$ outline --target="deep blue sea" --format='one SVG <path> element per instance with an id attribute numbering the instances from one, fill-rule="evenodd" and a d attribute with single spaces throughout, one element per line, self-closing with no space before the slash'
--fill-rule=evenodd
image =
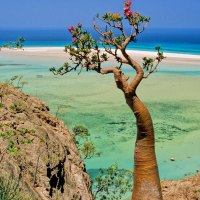
<path id="1" fill-rule="evenodd" d="M 165 52 L 170 52 L 191 54 L 200 55 L 200 29 L 169 29 L 165 28 L 161 29 L 154 29 L 150 28 L 145 30 L 142 34 L 138 36 L 136 43 L 132 43 L 128 48 L 138 50 L 146 50 L 153 51 L 156 46 L 160 45 Z M 4 43 L 8 41 L 13 41 L 22 36 L 26 38 L 25 46 L 30 47 L 50 46 L 54 47 L 57 46 L 62 47 L 71 42 L 71 38 L 66 28 L 61 29 L 40 29 L 4 29 L 0 28 L 0 44 Z M 88 29 L 92 34 L 96 39 L 98 35 L 93 29 L 89 28 Z"/>

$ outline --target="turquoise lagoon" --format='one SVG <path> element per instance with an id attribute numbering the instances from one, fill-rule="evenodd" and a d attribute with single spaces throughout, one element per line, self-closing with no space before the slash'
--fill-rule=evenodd
<path id="1" fill-rule="evenodd" d="M 79 76 L 75 73 L 60 77 L 52 75 L 49 71 L 49 67 L 60 65 L 64 62 L 64 59 L 50 57 L 34 56 L 30 57 L 21 55 L 8 55 L 0 53 L 0 81 L 4 81 L 14 75 L 23 75 L 25 81 L 28 81 L 28 85 L 24 86 L 23 91 L 29 94 L 37 97 L 49 104 L 51 112 L 55 115 L 59 107 L 58 117 L 63 120 L 70 129 L 75 125 L 81 124 L 87 127 L 91 134 L 91 138 L 96 146 L 97 150 L 102 153 L 101 157 L 92 159 L 86 160 L 86 165 L 88 170 L 92 175 L 100 167 L 104 168 L 114 163 L 118 163 L 121 168 L 133 169 L 133 153 L 136 129 L 134 116 L 129 109 L 124 100 L 123 94 L 116 87 L 112 75 L 100 75 L 93 73 L 83 73 Z M 196 173 L 196 170 L 200 170 L 200 100 L 200 65 L 193 65 L 163 64 L 157 73 L 148 78 L 143 81 L 138 89 L 138 94 L 148 107 L 152 115 L 154 123 L 156 138 L 156 151 L 161 179 L 179 179 L 192 174 Z M 135 75 L 130 70 L 126 69 L 131 76 Z M 170 161 L 171 157 L 175 158 L 174 162 Z"/>

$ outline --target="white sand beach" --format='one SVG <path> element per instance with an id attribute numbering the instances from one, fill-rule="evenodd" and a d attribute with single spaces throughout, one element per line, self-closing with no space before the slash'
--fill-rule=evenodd
<path id="1" fill-rule="evenodd" d="M 4 48 L 1 50 L 1 54 L 5 54 L 23 56 L 48 56 L 52 57 L 52 56 L 56 58 L 60 57 L 65 58 L 67 57 L 67 55 L 64 51 L 64 48 L 62 47 L 25 47 L 24 50 L 15 50 L 15 51 L 8 49 Z M 189 63 L 197 65 L 200 65 L 200 55 L 185 54 L 171 53 L 165 53 L 164 51 L 164 56 L 167 58 L 162 62 L 167 63 L 185 63 L 183 64 Z M 144 56 L 149 57 L 154 57 L 156 56 L 156 52 L 148 51 L 130 50 L 127 50 L 127 52 L 131 55 L 137 60 L 139 60 L 143 58 Z M 103 53 L 103 48 L 102 51 Z"/>

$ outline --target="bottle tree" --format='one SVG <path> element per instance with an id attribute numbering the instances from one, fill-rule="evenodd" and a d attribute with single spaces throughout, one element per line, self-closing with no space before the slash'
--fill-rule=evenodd
<path id="1" fill-rule="evenodd" d="M 140 65 L 135 59 L 127 50 L 127 46 L 132 42 L 136 42 L 136 37 L 144 31 L 151 18 L 142 15 L 138 12 L 133 12 L 131 9 L 132 2 L 127 0 L 124 4 L 123 15 L 116 13 L 106 13 L 102 16 L 97 15 L 94 21 L 94 28 L 100 36 L 97 42 L 88 31 L 83 30 L 82 24 L 79 23 L 76 27 L 72 26 L 67 29 L 72 34 L 72 45 L 66 46 L 65 50 L 69 55 L 70 63 L 66 62 L 62 67 L 49 69 L 55 74 L 63 75 L 79 69 L 78 73 L 85 69 L 87 71 L 91 70 L 103 75 L 112 73 L 117 86 L 123 93 L 127 104 L 132 111 L 136 119 L 137 133 L 134 155 L 134 181 L 132 199 L 135 200 L 143 200 L 147 199 L 156 200 L 162 200 L 161 186 L 155 152 L 154 128 L 150 113 L 145 105 L 139 98 L 136 93 L 138 87 L 142 80 L 150 76 L 154 72 L 156 72 L 158 65 L 164 58 L 163 54 L 160 49 L 160 47 L 156 47 L 157 55 L 153 58 L 143 57 L 143 65 Z M 136 75 L 130 80 L 128 76 L 123 72 L 124 65 L 132 68 Z M 103 66 L 105 62 L 109 60 L 109 57 L 113 57 L 116 61 L 116 66 L 106 67 Z M 105 24 L 105 28 L 103 29 L 96 25 L 97 20 Z M 125 27 L 129 26 L 129 31 Z"/>

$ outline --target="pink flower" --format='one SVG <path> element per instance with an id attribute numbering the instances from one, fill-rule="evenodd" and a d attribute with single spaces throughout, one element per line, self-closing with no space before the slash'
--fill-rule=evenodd
<path id="1" fill-rule="evenodd" d="M 132 6 L 132 1 L 126 1 L 124 5 L 125 5 L 124 10 L 124 16 L 128 17 L 132 16 L 132 11 L 130 9 L 131 4 Z"/>
<path id="2" fill-rule="evenodd" d="M 68 28 L 68 31 L 71 32 L 75 30 L 74 26 L 72 26 Z"/>
<path id="3" fill-rule="evenodd" d="M 82 27 L 82 24 L 80 23 L 78 23 L 78 27 Z"/>
<path id="4" fill-rule="evenodd" d="M 126 1 L 125 4 L 125 6 L 130 7 L 132 4 L 132 2 L 130 1 Z"/>
<path id="5" fill-rule="evenodd" d="M 124 7 L 124 12 L 128 12 L 126 11 L 130 10 L 130 7 L 126 7 L 128 6 Z"/>
<path id="6" fill-rule="evenodd" d="M 132 16 L 132 11 L 129 10 L 123 14 L 126 16 L 130 16 L 128 17 Z"/>

